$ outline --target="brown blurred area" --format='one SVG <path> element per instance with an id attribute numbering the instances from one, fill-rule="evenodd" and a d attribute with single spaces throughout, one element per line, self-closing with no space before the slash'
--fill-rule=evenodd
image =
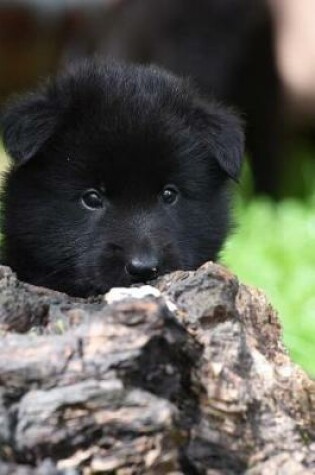
<path id="1" fill-rule="evenodd" d="M 96 51 L 99 38 L 106 27 L 109 7 L 118 2 L 119 0 L 17 0 L 0 0 L 0 105 L 13 93 L 17 93 L 33 87 L 39 80 L 56 71 L 61 63 L 70 58 L 82 55 L 87 55 Z"/>
<path id="2" fill-rule="evenodd" d="M 41 15 L 33 6 L 17 2 L 10 2 L 0 6 L 0 100 L 3 101 L 10 94 L 33 86 L 38 77 L 53 71 L 57 64 L 71 26 L 66 16 L 51 17 L 47 15 Z"/>

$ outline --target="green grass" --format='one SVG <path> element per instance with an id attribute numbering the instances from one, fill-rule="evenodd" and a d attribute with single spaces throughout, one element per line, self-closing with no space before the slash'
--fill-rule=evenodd
<path id="1" fill-rule="evenodd" d="M 228 242 L 221 261 L 239 276 L 239 280 L 264 290 L 273 305 L 278 311 L 283 327 L 284 342 L 290 351 L 293 359 L 312 375 L 315 376 L 315 195 L 309 194 L 309 198 L 301 200 L 291 199 L 284 200 L 276 204 L 267 199 L 239 200 L 235 210 L 236 220 L 239 224 L 235 233 Z M 313 180 L 313 190 L 315 190 L 315 184 Z"/>

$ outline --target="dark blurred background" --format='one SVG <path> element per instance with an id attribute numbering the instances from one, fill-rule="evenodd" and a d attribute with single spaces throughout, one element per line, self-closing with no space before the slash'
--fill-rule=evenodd
<path id="1" fill-rule="evenodd" d="M 276 198 L 307 193 L 309 184 L 309 165 L 306 173 L 297 161 L 296 144 L 313 148 L 315 139 L 315 36 L 312 20 L 315 16 L 314 0 L 195 0 L 1 0 L 0 6 L 0 106 L 11 94 L 31 88 L 42 78 L 55 71 L 66 61 L 96 53 L 144 63 L 155 62 L 179 74 L 191 77 L 205 96 L 214 97 L 234 107 L 240 112 L 246 123 L 247 149 L 253 173 L 253 185 L 256 191 Z"/>
<path id="2" fill-rule="evenodd" d="M 315 0 L 0 0 L 0 110 L 10 97 L 36 86 L 39 82 L 60 68 L 66 62 L 95 54 L 144 63 L 154 62 L 191 79 L 203 95 L 210 98 L 214 97 L 239 111 L 246 125 L 246 146 L 248 162 L 238 192 L 235 209 L 240 226 L 227 247 L 222 259 L 244 280 L 264 288 L 280 311 L 284 324 L 286 341 L 296 359 L 315 375 L 315 91 Z M 1 170 L 6 168 L 8 160 L 0 145 Z"/>

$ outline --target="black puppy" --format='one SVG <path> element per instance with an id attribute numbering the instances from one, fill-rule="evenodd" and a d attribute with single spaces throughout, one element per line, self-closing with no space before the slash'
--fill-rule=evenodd
<path id="1" fill-rule="evenodd" d="M 243 136 L 239 120 L 230 112 L 214 103 L 206 104 L 186 82 L 158 68 L 98 62 L 94 60 L 79 62 L 37 91 L 9 107 L 2 118 L 3 138 L 7 150 L 13 159 L 13 165 L 6 178 L 3 194 L 3 261 L 15 270 L 20 279 L 79 296 L 88 296 L 103 292 L 114 286 L 126 286 L 138 281 L 144 281 L 176 269 L 193 269 L 209 259 L 215 259 L 229 230 L 227 184 L 229 178 L 238 179 L 243 151 Z"/>

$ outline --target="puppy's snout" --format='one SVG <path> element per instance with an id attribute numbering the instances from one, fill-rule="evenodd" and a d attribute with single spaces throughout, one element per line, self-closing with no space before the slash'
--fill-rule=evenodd
<path id="1" fill-rule="evenodd" d="M 153 255 L 148 255 L 146 256 L 139 256 L 133 257 L 126 263 L 125 269 L 128 275 L 131 276 L 132 280 L 138 282 L 152 279 L 157 277 L 159 268 L 158 267 L 158 259 Z"/>

